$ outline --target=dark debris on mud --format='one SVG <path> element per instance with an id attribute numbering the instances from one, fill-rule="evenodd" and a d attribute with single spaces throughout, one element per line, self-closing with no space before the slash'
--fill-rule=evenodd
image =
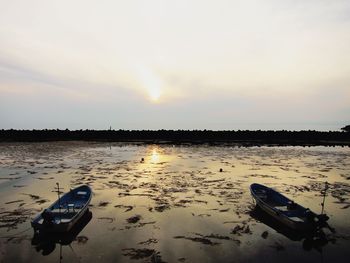
<path id="1" fill-rule="evenodd" d="M 180 236 L 175 236 L 172 238 L 177 239 L 184 239 L 189 240 L 195 242 L 201 243 L 201 244 L 213 246 L 218 245 L 221 243 L 214 242 L 213 243 L 210 239 L 202 237 L 196 237 Z"/>
<path id="2" fill-rule="evenodd" d="M 129 205 L 116 205 L 113 207 L 118 208 L 125 208 L 125 211 L 123 212 L 128 212 L 132 210 L 133 208 L 133 206 Z"/>
<path id="3" fill-rule="evenodd" d="M 136 215 L 131 217 L 125 220 L 128 221 L 126 222 L 134 224 L 138 222 L 142 217 L 140 215 Z"/>
<path id="4" fill-rule="evenodd" d="M 105 207 L 109 205 L 110 203 L 111 202 L 103 201 L 99 203 L 98 206 L 99 207 Z"/>
<path id="5" fill-rule="evenodd" d="M 76 237 L 75 241 L 79 244 L 86 244 L 88 242 L 89 238 L 86 236 L 80 236 Z"/>
<path id="6" fill-rule="evenodd" d="M 148 240 L 140 242 L 137 244 L 144 245 L 149 245 L 158 243 L 158 240 L 154 238 L 149 238 Z"/>
<path id="7" fill-rule="evenodd" d="M 10 211 L 4 211 L 0 212 L 0 228 L 6 228 L 10 229 L 17 228 L 18 225 L 23 223 L 27 221 L 33 214 L 33 210 L 29 209 L 20 208 Z"/>
<path id="8" fill-rule="evenodd" d="M 269 246 L 273 248 L 277 251 L 281 251 L 285 250 L 285 246 L 282 246 L 284 245 L 278 242 L 276 242 L 272 245 Z"/>
<path id="9" fill-rule="evenodd" d="M 244 224 L 240 225 L 237 224 L 231 231 L 231 235 L 232 234 L 240 236 L 243 234 L 252 234 L 252 230 L 251 232 L 249 225 L 248 224 Z"/>
<path id="10" fill-rule="evenodd" d="M 122 248 L 123 254 L 122 252 L 123 256 L 129 257 L 130 259 L 135 260 L 145 259 L 147 260 L 143 262 L 158 263 L 166 263 L 166 262 L 162 260 L 160 253 L 160 252 L 155 251 L 154 249 L 142 248 L 138 249 L 134 248 L 124 248 L 123 250 Z"/>
<path id="11" fill-rule="evenodd" d="M 195 242 L 201 243 L 201 244 L 213 246 L 221 244 L 222 243 L 220 243 L 213 241 L 213 239 L 215 240 L 232 241 L 238 245 L 240 245 L 241 241 L 237 239 L 227 236 L 213 233 L 208 235 L 204 235 L 199 233 L 194 233 L 193 232 L 194 236 L 175 236 L 172 238 L 177 239 L 184 239 L 189 240 Z"/>

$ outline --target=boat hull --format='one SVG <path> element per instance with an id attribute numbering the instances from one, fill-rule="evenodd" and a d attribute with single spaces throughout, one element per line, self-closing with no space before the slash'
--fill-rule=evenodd
<path id="1" fill-rule="evenodd" d="M 278 212 L 276 212 L 276 210 L 271 207 L 267 205 L 263 202 L 257 200 L 256 203 L 262 210 L 283 224 L 289 227 L 290 228 L 297 230 L 302 230 L 306 228 L 308 227 L 303 223 L 294 222 L 287 217 Z"/>
<path id="2" fill-rule="evenodd" d="M 86 185 L 78 187 L 63 195 L 60 199 L 55 202 L 50 206 L 42 213 L 38 214 L 31 222 L 31 224 L 35 232 L 43 232 L 41 231 L 50 232 L 69 232 L 72 228 L 79 220 L 88 210 L 88 206 L 91 200 L 92 192 L 90 187 Z M 50 214 L 50 220 L 46 220 L 44 213 Z"/>
<path id="3" fill-rule="evenodd" d="M 38 231 L 55 232 L 66 232 L 70 231 L 77 221 L 79 221 L 83 214 L 86 214 L 84 213 L 88 212 L 88 207 L 87 207 L 79 213 L 76 217 L 69 222 L 63 222 L 56 224 L 51 225 L 53 226 L 46 226 L 37 222 L 31 222 L 31 225 L 34 229 L 34 231 Z"/>
<path id="4" fill-rule="evenodd" d="M 294 203 L 293 201 L 281 194 L 271 188 L 258 184 L 252 184 L 250 188 L 251 193 L 256 202 L 256 204 L 259 208 L 286 226 L 294 230 L 303 231 L 313 231 L 317 229 L 317 215 L 308 209 Z M 293 207 L 291 208 L 290 204 L 293 204 Z"/>

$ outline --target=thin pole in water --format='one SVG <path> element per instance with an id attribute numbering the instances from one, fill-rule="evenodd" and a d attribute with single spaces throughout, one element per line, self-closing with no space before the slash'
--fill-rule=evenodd
<path id="1" fill-rule="evenodd" d="M 61 207 L 60 198 L 60 194 L 59 183 L 58 182 L 56 183 L 57 187 L 58 200 L 59 208 L 59 217 L 61 223 Z"/>
<path id="2" fill-rule="evenodd" d="M 60 261 L 59 262 L 61 263 L 63 258 L 62 253 L 62 245 L 60 241 Z"/>
<path id="3" fill-rule="evenodd" d="M 324 207 L 325 203 L 326 193 L 328 189 L 328 182 L 325 182 L 325 188 L 323 192 L 323 202 L 321 203 L 322 209 L 321 214 L 325 213 L 324 212 Z"/>

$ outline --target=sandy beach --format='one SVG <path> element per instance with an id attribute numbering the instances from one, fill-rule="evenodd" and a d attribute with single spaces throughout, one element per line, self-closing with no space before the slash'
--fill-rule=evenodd
<path id="1" fill-rule="evenodd" d="M 123 262 L 348 262 L 350 239 L 350 147 L 269 147 L 144 145 L 115 143 L 73 142 L 49 142 L 45 143 L 1 143 L 0 149 L 0 262 Z M 327 233 L 328 243 L 316 243 L 307 246 L 300 237 L 276 231 L 254 212 L 254 204 L 249 191 L 249 185 L 255 182 L 268 185 L 315 212 L 320 213 L 322 197 L 321 192 L 326 181 L 330 183 L 325 205 L 326 212 L 330 217 L 329 224 L 337 230 L 335 234 Z M 91 213 L 77 233 L 61 245 L 59 241 L 35 240 L 30 223 L 31 219 L 57 199 L 54 188 L 57 181 L 65 191 L 82 184 L 88 184 L 94 192 L 89 209 Z"/>

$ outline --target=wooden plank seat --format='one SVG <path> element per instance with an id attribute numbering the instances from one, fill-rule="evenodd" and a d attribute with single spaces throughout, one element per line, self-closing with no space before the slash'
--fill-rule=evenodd
<path id="1" fill-rule="evenodd" d="M 51 213 L 54 217 L 58 217 L 60 214 L 62 218 L 65 217 L 65 218 L 74 216 L 76 214 L 82 209 L 79 208 L 75 208 L 74 210 L 62 209 L 54 209 L 50 211 Z"/>
<path id="2" fill-rule="evenodd" d="M 280 211 L 285 212 L 289 211 L 288 207 L 286 206 L 276 206 L 274 207 Z"/>

